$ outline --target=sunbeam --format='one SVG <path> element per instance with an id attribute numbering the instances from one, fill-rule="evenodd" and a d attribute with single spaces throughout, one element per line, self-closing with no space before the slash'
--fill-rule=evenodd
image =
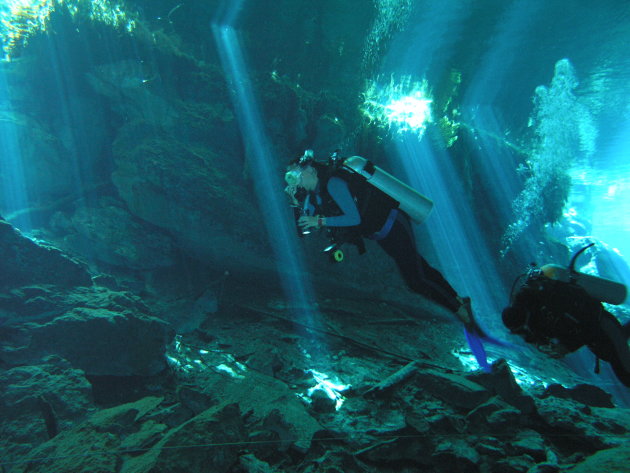
<path id="1" fill-rule="evenodd" d="M 261 207 L 265 214 L 264 221 L 277 266 L 287 298 L 295 308 L 296 315 L 311 322 L 315 317 L 314 300 L 308 279 L 305 274 L 293 229 L 289 227 L 290 218 L 287 209 L 286 199 L 282 191 L 283 187 L 280 182 L 281 171 L 274 163 L 272 148 L 265 134 L 261 115 L 247 71 L 247 66 L 238 37 L 238 33 L 233 25 L 244 2 L 245 1 L 224 2 L 223 15 L 211 27 L 221 55 L 222 64 L 231 89 L 235 108 L 238 116 L 243 141 L 248 154 L 247 159 L 254 170 L 255 180 L 255 187 Z"/>

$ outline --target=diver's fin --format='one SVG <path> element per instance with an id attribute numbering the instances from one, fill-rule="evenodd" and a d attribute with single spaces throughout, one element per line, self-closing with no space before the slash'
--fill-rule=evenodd
<path id="1" fill-rule="evenodd" d="M 477 337 L 486 341 L 487 342 L 500 346 L 507 346 L 507 344 L 487 334 L 485 330 L 480 326 L 476 319 L 472 310 L 471 300 L 469 297 L 461 298 L 461 304 L 457 311 L 453 313 L 463 324 L 467 332 L 475 333 Z"/>
<path id="2" fill-rule="evenodd" d="M 507 346 L 506 343 L 488 335 L 475 319 L 472 309 L 471 300 L 468 296 L 460 299 L 461 305 L 454 314 L 464 325 L 466 339 L 471 350 L 481 368 L 486 372 L 490 372 L 491 368 L 487 360 L 486 352 L 482 341 L 500 346 Z"/>
<path id="3" fill-rule="evenodd" d="M 488 334 L 477 322 L 473 317 L 472 323 L 465 326 L 466 331 L 475 334 L 479 339 L 483 341 L 497 346 L 506 347 L 510 346 L 509 343 L 496 338 Z"/>
<path id="4" fill-rule="evenodd" d="M 471 314 L 470 322 L 464 325 L 465 335 L 469 346 L 479 365 L 484 371 L 489 372 L 491 371 L 491 367 L 488 362 L 486 353 L 483 342 L 490 343 L 497 346 L 508 346 L 508 344 L 487 334 L 485 330 L 477 323 L 472 313 Z"/>
<path id="5" fill-rule="evenodd" d="M 465 327 L 465 335 L 469 346 L 479 365 L 484 371 L 489 372 L 492 370 L 487 360 L 486 352 L 482 342 L 482 337 L 475 330 L 471 330 Z"/>

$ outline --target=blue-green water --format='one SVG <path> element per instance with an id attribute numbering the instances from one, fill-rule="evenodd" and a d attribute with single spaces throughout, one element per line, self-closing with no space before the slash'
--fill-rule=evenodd
<path id="1" fill-rule="evenodd" d="M 578 269 L 630 284 L 630 80 L 630 6 L 621 1 L 551 0 L 353 0 L 67 1 L 0 1 L 0 212 L 4 260 L 0 282 L 0 380 L 8 395 L 0 406 L 12 418 L 0 427 L 13 461 L 44 445 L 38 456 L 75 455 L 64 441 L 91 413 L 133 401 L 159 420 L 129 427 L 125 434 L 144 432 L 147 439 L 126 446 L 98 437 L 99 448 L 118 452 L 106 471 L 140 471 L 139 459 L 118 449 L 150 449 L 164 441 L 176 446 L 177 428 L 200 414 L 244 420 L 232 431 L 251 442 L 282 441 L 270 455 L 255 451 L 269 469 L 235 451 L 217 471 L 320 471 L 339 471 L 394 471 L 377 436 L 392 439 L 403 471 L 496 471 L 501 454 L 521 472 L 554 458 L 545 449 L 511 450 L 515 433 L 500 432 L 481 450 L 470 446 L 504 425 L 501 419 L 524 418 L 563 468 L 616 443 L 630 426 L 580 418 L 577 448 L 547 434 L 555 429 L 565 435 L 562 418 L 543 425 L 531 415 L 530 402 L 551 418 L 557 396 L 582 415 L 577 394 L 541 394 L 550 384 L 599 386 L 623 406 L 629 403 L 628 391 L 602 362 L 602 374 L 593 374 L 594 356 L 585 348 L 557 362 L 510 335 L 500 320 L 514 280 L 531 262 L 567 265 L 573 253 L 593 241 L 597 245 L 578 260 Z M 444 275 L 460 296 L 471 296 L 473 309 L 482 326 L 507 345 L 486 344 L 490 362 L 506 358 L 525 393 L 486 386 L 480 374 L 472 388 L 462 376 L 479 369 L 455 319 L 441 307 L 407 291 L 394 266 L 370 241 L 364 257 L 347 247 L 343 264 L 331 265 L 321 251 L 329 242 L 323 231 L 299 238 L 283 190 L 285 165 L 308 149 L 322 160 L 338 148 L 342 156 L 363 155 L 435 201 L 427 223 L 415 227 L 419 252 Z M 293 440 L 293 421 L 276 417 L 277 399 L 286 400 L 311 435 L 320 424 L 344 438 L 329 454 Z M 475 454 L 446 454 L 446 442 L 421 446 L 440 460 L 417 460 L 419 447 L 400 443 L 404 435 L 426 438 L 426 431 L 464 438 Z M 365 394 L 409 361 L 405 388 L 395 391 L 397 410 Z M 257 410 L 249 391 L 274 398 L 269 411 L 257 411 L 252 422 L 224 410 L 218 391 L 248 412 Z M 353 387 L 347 399 L 336 391 L 334 407 L 311 401 L 316 386 Z M 623 323 L 630 319 L 627 305 L 606 308 Z M 168 463 L 165 459 L 157 471 L 198 471 Z M 443 383 L 455 392 L 472 391 L 451 399 L 439 390 Z M 53 386 L 61 379 L 69 383 L 67 400 Z M 343 412 L 358 418 L 356 432 L 342 418 Z M 591 393 L 593 405 L 606 404 L 605 395 Z M 42 379 L 25 398 L 21 387 Z M 591 425 L 598 443 L 587 447 Z M 496 413 L 492 426 L 479 412 Z M 486 396 L 502 391 L 494 405 Z"/>

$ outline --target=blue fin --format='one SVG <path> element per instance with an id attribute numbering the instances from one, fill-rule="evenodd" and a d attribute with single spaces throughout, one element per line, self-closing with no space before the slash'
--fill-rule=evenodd
<path id="1" fill-rule="evenodd" d="M 477 331 L 471 330 L 464 328 L 465 334 L 469 346 L 478 363 L 483 370 L 487 372 L 491 372 L 491 368 L 487 360 L 487 356 L 482 342 L 482 338 Z"/>

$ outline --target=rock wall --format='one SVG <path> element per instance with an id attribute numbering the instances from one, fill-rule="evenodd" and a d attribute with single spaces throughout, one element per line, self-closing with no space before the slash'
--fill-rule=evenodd
<path id="1" fill-rule="evenodd" d="M 231 264 L 230 269 L 273 269 L 267 237 L 263 231 L 264 205 L 252 191 L 256 176 L 250 175 L 235 114 L 209 25 L 216 20 L 218 2 L 169 6 L 159 2 L 138 2 L 139 10 L 130 5 L 126 13 L 135 26 L 124 32 L 118 26 L 72 14 L 61 6 L 47 19 L 54 36 L 31 34 L 15 63 L 4 64 L 11 100 L 10 123 L 2 122 L 20 150 L 25 190 L 23 203 L 0 203 L 11 218 L 26 217 L 57 244 L 96 263 L 149 270 L 151 258 L 165 265 L 173 257 L 172 246 L 189 256 L 213 264 Z M 240 18 L 238 30 L 247 55 L 252 80 L 265 117 L 265 126 L 277 155 L 278 190 L 282 188 L 282 175 L 285 162 L 308 146 L 323 154 L 348 141 L 359 119 L 355 101 L 360 99 L 363 37 L 370 28 L 374 11 L 370 2 L 358 1 L 342 5 L 282 2 L 263 12 L 254 4 Z M 151 236 L 148 249 L 132 243 L 143 230 Z M 124 222 L 115 229 L 119 248 L 115 249 L 110 225 L 117 220 L 116 211 Z M 273 26 L 258 19 L 263 14 L 273 18 Z"/>

